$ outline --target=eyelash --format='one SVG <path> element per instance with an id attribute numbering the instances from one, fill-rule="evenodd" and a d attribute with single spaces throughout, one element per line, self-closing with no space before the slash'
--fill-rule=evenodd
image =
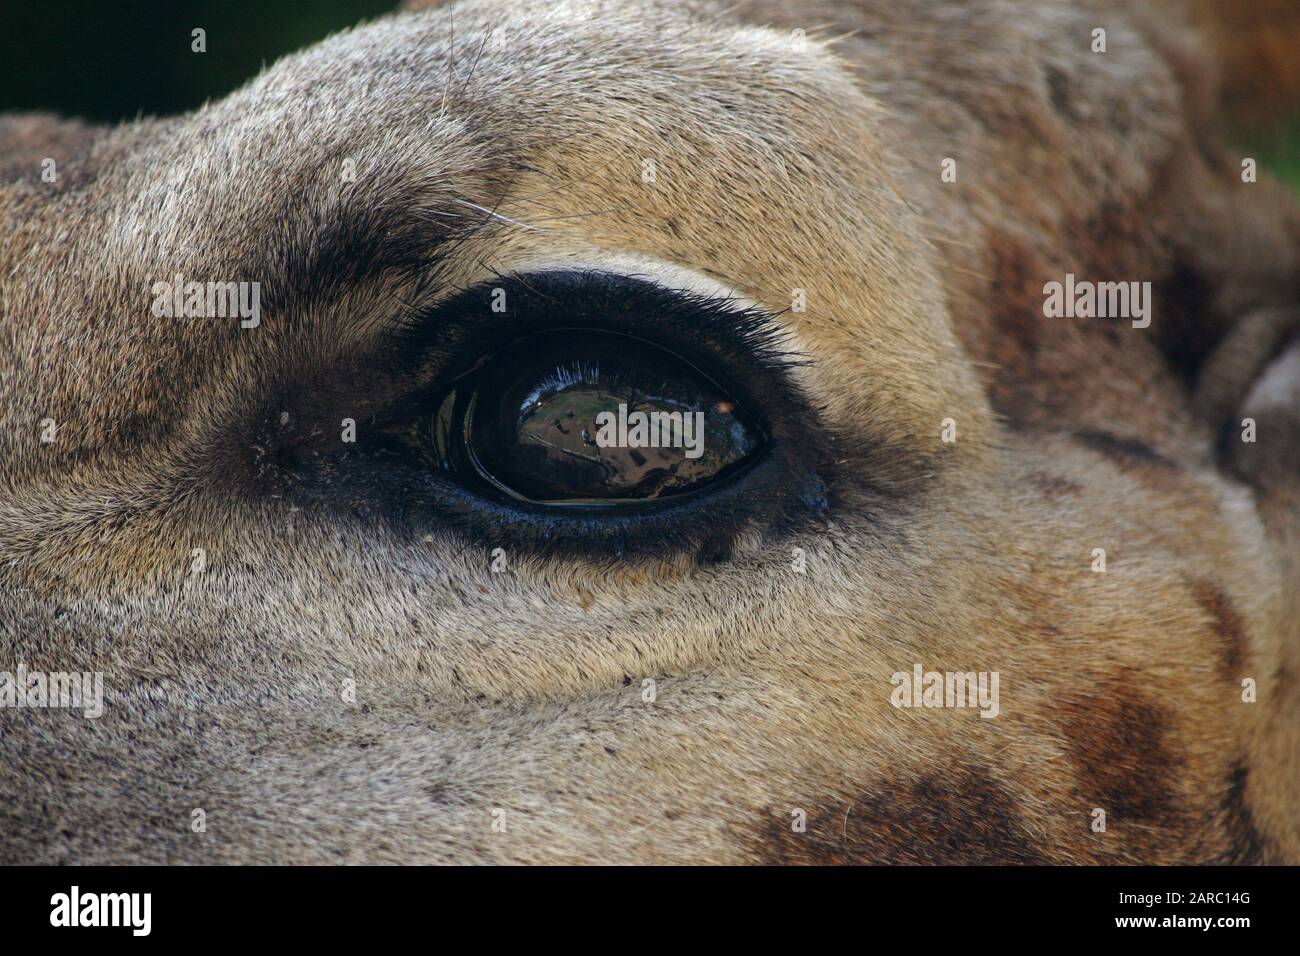
<path id="1" fill-rule="evenodd" d="M 396 532 L 417 536 L 448 528 L 478 546 L 516 548 L 560 558 L 611 559 L 633 557 L 675 559 L 685 554 L 704 564 L 726 560 L 739 533 L 751 529 L 778 534 L 826 520 L 832 442 L 790 373 L 805 360 L 785 347 L 772 314 L 610 273 L 587 271 L 558 271 L 521 276 L 510 275 L 459 293 L 428 311 L 411 317 L 372 359 L 397 379 L 412 383 L 403 396 L 376 415 L 346 462 L 329 468 L 329 498 L 361 496 Z M 421 462 L 409 436 L 412 427 L 454 380 L 471 372 L 496 351 L 530 334 L 566 328 L 618 332 L 672 351 L 700 367 L 755 415 L 771 439 L 761 458 L 739 478 L 687 500 L 670 501 L 629 514 L 574 513 L 485 499 Z M 492 311 L 493 301 L 506 303 L 506 312 Z"/>
<path id="2" fill-rule="evenodd" d="M 775 314 L 754 308 L 741 309 L 731 302 L 667 288 L 643 280 L 606 272 L 565 270 L 522 276 L 511 275 L 465 290 L 428 311 L 411 316 L 390 340 L 388 354 L 392 363 L 424 367 L 424 374 L 442 384 L 469 371 L 476 362 L 514 341 L 536 332 L 588 328 L 622 333 L 672 351 L 689 354 L 695 348 L 718 365 L 728 387 L 741 387 L 747 370 L 782 374 L 806 361 L 782 345 Z M 655 317 L 653 325 L 637 315 L 637 307 Z M 492 311 L 494 296 L 507 307 L 505 312 Z M 745 356 L 744 367 L 738 368 L 733 355 Z M 575 316 L 575 305 L 588 315 Z"/>

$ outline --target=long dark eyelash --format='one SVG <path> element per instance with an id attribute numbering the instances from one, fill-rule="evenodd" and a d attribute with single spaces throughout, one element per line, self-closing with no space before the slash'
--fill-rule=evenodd
<path id="1" fill-rule="evenodd" d="M 783 340 L 777 312 L 739 306 L 733 301 L 663 287 L 642 278 L 594 270 L 558 270 L 525 276 L 507 275 L 453 295 L 432 309 L 407 316 L 388 342 L 387 361 L 412 373 L 421 367 L 440 379 L 464 373 L 474 364 L 464 356 L 482 356 L 532 332 L 570 327 L 618 331 L 669 349 L 683 350 L 683 343 L 716 352 L 742 363 L 751 371 L 781 373 L 808 362 L 807 357 L 791 350 Z M 506 312 L 493 312 L 493 300 L 505 302 Z"/>

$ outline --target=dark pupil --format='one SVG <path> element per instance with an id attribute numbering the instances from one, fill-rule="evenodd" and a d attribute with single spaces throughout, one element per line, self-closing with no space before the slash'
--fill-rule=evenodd
<path id="1" fill-rule="evenodd" d="M 440 412 L 433 431 L 441 460 L 473 469 L 482 480 L 515 497 L 543 503 L 610 503 L 642 501 L 687 493 L 733 470 L 753 454 L 763 439 L 760 431 L 719 387 L 698 370 L 662 348 L 616 333 L 574 330 L 533 336 L 497 353 L 461 383 Z"/>

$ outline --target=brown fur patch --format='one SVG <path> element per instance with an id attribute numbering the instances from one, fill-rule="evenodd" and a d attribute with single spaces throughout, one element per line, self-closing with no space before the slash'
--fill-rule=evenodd
<path id="1" fill-rule="evenodd" d="M 994 309 L 992 320 L 1000 335 L 1001 347 L 998 357 L 999 367 L 1017 369 L 1034 367 L 1040 348 L 1042 334 L 1041 291 L 1043 266 L 1027 242 L 1005 231 L 989 229 L 986 271 L 990 277 L 987 296 Z M 1016 422 L 1033 413 L 1037 402 L 1015 379 L 1000 372 L 990 381 L 990 399 L 998 412 Z"/>
<path id="2" fill-rule="evenodd" d="M 962 865 L 1035 864 L 1045 863 L 1025 829 L 1013 798 L 1003 786 L 982 769 L 958 767 L 957 772 L 923 776 L 899 783 L 889 782 L 851 802 L 839 801 L 821 804 L 808 813 L 806 833 L 793 832 L 788 812 L 776 812 L 754 849 L 763 863 L 827 865 L 858 864 L 954 864 Z"/>
<path id="3" fill-rule="evenodd" d="M 1075 432 L 1073 438 L 1110 459 L 1126 471 L 1144 474 L 1153 468 L 1168 471 L 1178 471 L 1180 467 L 1144 442 L 1136 439 L 1120 437 L 1106 432 L 1090 431 Z"/>
<path id="4" fill-rule="evenodd" d="M 1061 729 L 1066 739 L 1066 751 L 1075 768 L 1081 797 L 1105 811 L 1110 823 L 1161 822 L 1175 819 L 1175 778 L 1182 761 L 1167 747 L 1172 731 L 1167 712 L 1137 693 L 1138 675 L 1128 674 L 1105 681 L 1101 691 L 1066 700 L 1061 707 Z"/>
<path id="5" fill-rule="evenodd" d="M 1235 679 L 1243 665 L 1247 646 L 1244 623 L 1227 593 L 1215 581 L 1199 580 L 1191 583 L 1191 591 L 1198 604 L 1214 622 L 1213 633 L 1220 646 L 1220 669 L 1226 677 Z"/>
<path id="6" fill-rule="evenodd" d="M 1028 477 L 1030 481 L 1048 500 L 1058 500 L 1079 495 L 1084 491 L 1083 485 L 1064 477 L 1043 472 L 1035 472 Z"/>
<path id="7" fill-rule="evenodd" d="M 1226 794 L 1223 801 L 1224 825 L 1230 841 L 1230 846 L 1221 863 L 1247 865 L 1261 862 L 1265 849 L 1263 839 L 1256 828 L 1247 798 L 1247 791 L 1249 783 L 1249 770 L 1239 762 L 1234 765 L 1229 777 Z"/>
<path id="8" fill-rule="evenodd" d="M 988 242 L 991 271 L 990 295 L 997 309 L 998 326 L 1006 333 L 1006 344 L 1014 346 L 1017 353 L 1014 357 L 1017 363 L 1028 363 L 1039 350 L 1042 331 L 1041 296 L 1041 275 L 1044 270 L 1024 241 L 1002 232 L 991 231 Z"/>

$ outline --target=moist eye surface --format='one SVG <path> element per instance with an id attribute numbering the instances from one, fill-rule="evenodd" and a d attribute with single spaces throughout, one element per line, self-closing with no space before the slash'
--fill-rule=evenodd
<path id="1" fill-rule="evenodd" d="M 600 330 L 567 329 L 533 335 L 503 348 L 460 379 L 440 402 L 429 429 L 437 466 L 514 498 L 549 505 L 628 505 L 694 493 L 746 467 L 767 441 L 757 423 L 708 375 L 668 350 L 628 335 Z"/>

